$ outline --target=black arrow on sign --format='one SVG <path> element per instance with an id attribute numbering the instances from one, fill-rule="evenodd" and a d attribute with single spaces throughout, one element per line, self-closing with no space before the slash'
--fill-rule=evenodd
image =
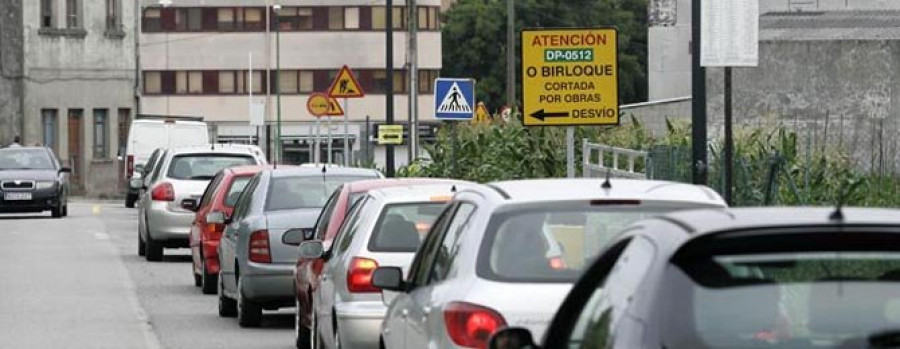
<path id="1" fill-rule="evenodd" d="M 530 115 L 531 117 L 536 118 L 542 121 L 545 121 L 545 118 L 562 117 L 569 117 L 569 112 L 547 112 L 546 113 L 544 109 L 542 109 L 536 112 L 535 112 Z"/>

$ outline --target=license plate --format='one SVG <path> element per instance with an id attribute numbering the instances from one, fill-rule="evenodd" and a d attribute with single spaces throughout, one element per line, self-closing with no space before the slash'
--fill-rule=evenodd
<path id="1" fill-rule="evenodd" d="M 32 193 L 25 192 L 23 193 L 5 193 L 4 198 L 7 201 L 17 201 L 32 200 Z"/>

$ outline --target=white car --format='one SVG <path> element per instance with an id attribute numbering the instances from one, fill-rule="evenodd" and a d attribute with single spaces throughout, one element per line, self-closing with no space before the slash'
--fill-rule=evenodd
<path id="1" fill-rule="evenodd" d="M 449 182 L 442 184 L 416 185 L 371 190 L 355 204 L 329 251 L 325 252 L 322 241 L 315 240 L 302 243 L 300 258 L 321 259 L 326 262 L 320 278 L 320 285 L 311 296 L 314 310 L 313 322 L 309 347 L 342 348 L 378 348 L 380 327 L 387 307 L 382 300 L 381 291 L 370 284 L 371 276 L 377 266 L 395 266 L 406 270 L 421 242 L 456 190 L 464 188 L 467 182 Z"/>
<path id="2" fill-rule="evenodd" d="M 526 327 L 539 338 L 574 283 L 607 242 L 622 229 L 636 220 L 677 210 L 726 207 L 724 200 L 708 187 L 666 182 L 616 179 L 606 181 L 595 179 L 555 179 L 502 182 L 467 188 L 459 191 L 444 214 L 438 220 L 418 251 L 407 275 L 398 267 L 381 267 L 373 274 L 373 285 L 384 290 L 384 298 L 390 305 L 381 330 L 383 348 L 483 348 L 492 333 L 504 326 Z"/>
<path id="3" fill-rule="evenodd" d="M 144 168 L 154 151 L 161 148 L 174 148 L 190 146 L 207 145 L 211 143 L 207 124 L 199 118 L 153 117 L 139 116 L 131 124 L 128 138 L 125 148 L 125 177 L 129 186 L 127 190 L 125 203 L 126 207 L 132 208 L 139 198 L 143 174 L 150 171 Z"/>
<path id="4" fill-rule="evenodd" d="M 138 219 L 138 254 L 150 261 L 162 260 L 164 248 L 188 248 L 191 225 L 195 216 L 193 208 L 210 182 L 220 170 L 230 167 L 252 165 L 266 165 L 267 162 L 261 150 L 257 146 L 212 144 L 205 146 L 169 149 L 165 151 L 156 161 L 154 168 L 144 180 Z M 192 199 L 188 202 L 191 207 L 184 207 L 186 199 Z"/>

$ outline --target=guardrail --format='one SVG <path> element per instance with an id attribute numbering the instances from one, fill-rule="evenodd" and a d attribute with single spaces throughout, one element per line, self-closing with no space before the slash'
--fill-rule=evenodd
<path id="1" fill-rule="evenodd" d="M 591 143 L 586 139 L 583 139 L 583 159 L 582 163 L 583 167 L 583 177 L 602 177 L 609 173 L 611 177 L 642 179 L 648 179 L 646 171 L 650 168 L 648 152 L 630 149 L 613 147 L 601 144 Z M 636 170 L 636 164 L 642 163 L 644 168 Z M 624 168 L 620 159 L 625 157 Z M 596 163 L 592 161 L 596 159 Z M 608 162 L 611 166 L 607 166 Z"/>

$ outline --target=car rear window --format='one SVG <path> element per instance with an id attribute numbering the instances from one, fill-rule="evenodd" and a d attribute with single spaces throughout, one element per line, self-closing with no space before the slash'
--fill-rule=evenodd
<path id="1" fill-rule="evenodd" d="M 246 187 L 249 182 L 252 178 L 252 176 L 240 176 L 233 179 L 231 186 L 228 191 L 225 202 L 225 206 L 231 208 L 235 205 L 241 194 Z"/>
<path id="2" fill-rule="evenodd" d="M 51 170 L 55 168 L 54 161 L 46 150 L 42 149 L 27 149 L 7 148 L 5 149 L 0 149 L 0 170 Z"/>
<path id="3" fill-rule="evenodd" d="M 415 203 L 395 204 L 385 206 L 369 240 L 368 249 L 373 252 L 415 252 L 437 218 L 446 207 L 446 203 L 426 202 Z"/>
<path id="4" fill-rule="evenodd" d="M 600 251 L 616 234 L 635 221 L 683 208 L 699 207 L 694 205 L 671 207 L 635 204 L 623 205 L 589 205 L 579 204 L 556 204 L 552 207 L 534 207 L 509 211 L 493 216 L 479 253 L 478 272 L 481 277 L 504 282 L 542 282 L 573 283 Z"/>
<path id="5" fill-rule="evenodd" d="M 246 155 L 206 154 L 193 154 L 191 155 L 178 155 L 173 157 L 167 173 L 168 178 L 187 180 L 211 180 L 220 170 L 232 167 L 250 165 L 255 165 L 256 161 L 253 157 Z"/>
<path id="6" fill-rule="evenodd" d="M 356 176 L 325 176 L 317 175 L 313 176 L 307 175 L 305 176 L 298 176 L 274 178 L 270 185 L 266 207 L 266 211 L 272 211 L 307 208 L 322 208 L 334 190 L 344 183 L 367 179 L 371 179 L 371 177 Z"/>
<path id="7" fill-rule="evenodd" d="M 895 237 L 893 243 L 872 244 L 863 250 L 849 245 L 866 240 L 866 234 L 844 235 L 848 248 L 824 246 L 814 237 L 803 238 L 802 244 L 812 248 L 798 252 L 784 252 L 784 240 L 768 239 L 769 251 L 757 248 L 750 252 L 738 249 L 677 261 L 677 268 L 669 268 L 660 293 L 669 298 L 662 319 L 665 348 L 721 347 L 812 348 L 846 348 L 881 347 L 878 343 L 897 345 L 900 327 L 900 237 Z M 766 237 L 759 237 L 748 245 L 759 246 L 766 241 Z"/>

